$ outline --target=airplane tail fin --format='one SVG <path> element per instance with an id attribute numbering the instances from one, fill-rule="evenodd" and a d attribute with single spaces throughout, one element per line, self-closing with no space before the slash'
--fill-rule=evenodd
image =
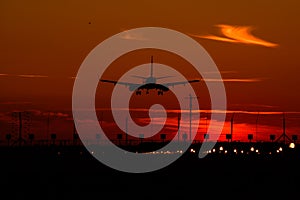
<path id="1" fill-rule="evenodd" d="M 153 56 L 151 56 L 151 60 L 150 73 L 150 77 L 153 77 Z M 156 80 L 161 79 L 172 77 L 174 76 L 164 76 L 162 77 L 155 77 Z"/>

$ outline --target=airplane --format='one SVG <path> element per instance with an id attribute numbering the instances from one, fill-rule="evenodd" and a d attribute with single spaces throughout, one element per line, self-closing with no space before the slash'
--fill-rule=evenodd
<path id="1" fill-rule="evenodd" d="M 153 90 L 154 89 L 158 91 L 157 94 L 159 95 L 163 95 L 163 93 L 169 91 L 169 87 L 171 86 L 180 85 L 184 85 L 188 83 L 192 83 L 201 81 L 196 79 L 187 81 L 175 82 L 163 83 L 161 84 L 157 83 L 157 80 L 171 77 L 173 76 L 154 77 L 153 74 L 153 56 L 151 56 L 150 75 L 149 77 L 135 76 L 132 77 L 140 78 L 144 80 L 143 83 L 133 83 L 116 81 L 112 80 L 100 79 L 101 82 L 113 83 L 114 85 L 119 84 L 124 85 L 128 87 L 130 91 L 135 91 L 136 95 L 140 95 L 142 94 L 142 90 L 146 90 L 146 94 L 149 94 L 149 90 Z"/>

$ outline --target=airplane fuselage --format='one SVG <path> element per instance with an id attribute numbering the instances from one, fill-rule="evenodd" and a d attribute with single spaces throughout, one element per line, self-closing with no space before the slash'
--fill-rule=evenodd
<path id="1" fill-rule="evenodd" d="M 130 91 L 135 91 L 136 95 L 141 95 L 143 90 L 146 90 L 146 94 L 149 94 L 149 90 L 156 90 L 158 95 L 163 95 L 163 93 L 169 91 L 169 86 L 180 85 L 184 85 L 188 83 L 197 82 L 199 82 L 199 80 L 180 81 L 178 82 L 168 82 L 163 84 L 159 84 L 155 81 L 165 78 L 173 77 L 172 76 L 168 76 L 154 77 L 153 74 L 153 57 L 151 56 L 150 74 L 151 75 L 147 77 L 139 76 L 134 76 L 132 77 L 140 78 L 144 80 L 142 84 L 138 83 L 122 82 L 123 81 L 119 82 L 114 80 L 109 80 L 103 79 L 100 81 L 116 84 L 120 84 L 124 85 L 128 87 Z"/>
<path id="2" fill-rule="evenodd" d="M 148 77 L 145 81 L 146 84 L 156 84 L 156 78 L 154 77 Z"/>

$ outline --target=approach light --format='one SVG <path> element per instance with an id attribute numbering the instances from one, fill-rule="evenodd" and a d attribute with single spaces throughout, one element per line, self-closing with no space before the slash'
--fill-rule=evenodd
<path id="1" fill-rule="evenodd" d="M 248 139 L 251 143 L 251 141 L 253 138 L 253 134 L 248 134 Z"/>
<path id="2" fill-rule="evenodd" d="M 278 150 L 281 151 L 283 150 L 281 146 Z"/>
<path id="3" fill-rule="evenodd" d="M 209 139 L 209 134 L 204 134 L 204 138 L 205 140 Z"/>
<path id="4" fill-rule="evenodd" d="M 117 134 L 117 138 L 118 140 L 122 140 L 123 136 L 122 134 Z"/>
<path id="5" fill-rule="evenodd" d="M 226 134 L 226 138 L 228 141 L 232 140 L 232 135 L 230 134 Z"/>
<path id="6" fill-rule="evenodd" d="M 51 133 L 51 139 L 54 140 L 55 140 L 57 136 L 55 136 L 57 135 L 53 133 L 52 135 Z"/>
<path id="7" fill-rule="evenodd" d="M 224 149 L 222 146 L 218 149 L 221 151 L 225 150 Z"/>
<path id="8" fill-rule="evenodd" d="M 160 134 L 160 139 L 164 141 L 166 138 L 166 134 Z"/>
<path id="9" fill-rule="evenodd" d="M 251 147 L 250 151 L 251 150 L 253 152 L 255 150 L 254 147 Z"/>
<path id="10" fill-rule="evenodd" d="M 273 134 L 270 135 L 270 140 L 273 142 L 275 139 L 275 135 Z"/>
<path id="11" fill-rule="evenodd" d="M 289 144 L 289 148 L 294 149 L 295 147 L 295 142 L 294 144 L 293 142 Z"/>
<path id="12" fill-rule="evenodd" d="M 32 140 L 30 141 L 34 140 L 34 137 L 35 135 L 31 133 L 31 134 L 28 135 L 29 140 Z"/>
<path id="13" fill-rule="evenodd" d="M 101 135 L 100 134 L 96 134 L 96 139 L 99 140 L 101 139 Z"/>

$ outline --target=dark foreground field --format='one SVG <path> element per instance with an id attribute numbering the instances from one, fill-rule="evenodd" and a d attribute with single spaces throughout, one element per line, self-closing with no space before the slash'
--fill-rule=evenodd
<path id="1" fill-rule="evenodd" d="M 272 199 L 300 199 L 300 154 L 296 151 L 278 156 L 226 156 L 225 154 L 213 155 L 200 159 L 189 153 L 185 154 L 175 162 L 165 168 L 151 173 L 135 174 L 120 172 L 105 166 L 95 159 L 82 147 L 2 147 L 0 151 L 1 165 L 0 188 L 2 199 L 213 199 L 217 198 L 226 199 L 232 198 L 237 199 L 259 199 L 263 198 Z"/>

